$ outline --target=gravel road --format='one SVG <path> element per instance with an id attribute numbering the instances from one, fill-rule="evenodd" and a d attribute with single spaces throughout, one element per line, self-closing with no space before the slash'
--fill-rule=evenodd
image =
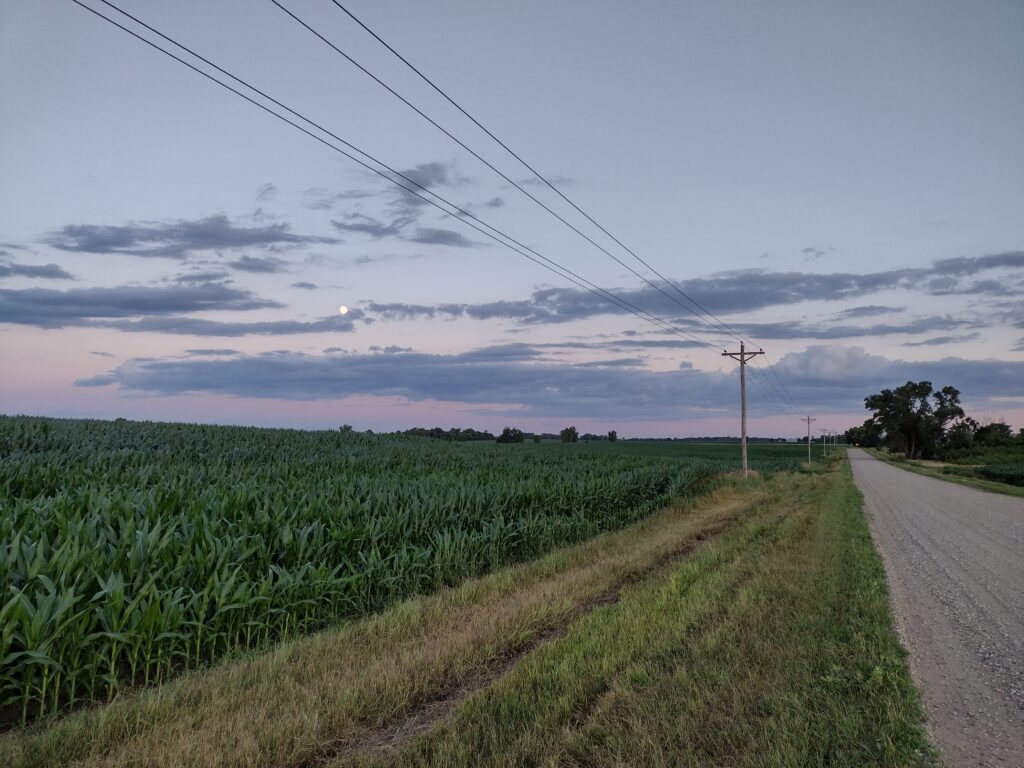
<path id="1" fill-rule="evenodd" d="M 849 449 L 855 481 L 863 495 L 872 533 L 885 563 L 898 629 L 910 656 L 912 675 L 924 695 L 929 730 L 947 766 L 1023 767 L 1024 763 L 1024 499 L 984 492 L 906 471 L 874 458 L 861 450 Z"/>

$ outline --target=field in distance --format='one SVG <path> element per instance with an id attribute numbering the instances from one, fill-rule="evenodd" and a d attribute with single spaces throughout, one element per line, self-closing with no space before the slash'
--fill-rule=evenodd
<path id="1" fill-rule="evenodd" d="M 425 593 L 637 521 L 675 498 L 695 495 L 738 466 L 738 446 L 651 442 L 572 444 L 470 444 L 341 430 L 318 432 L 150 423 L 1 418 L 0 423 L 0 688 L 0 716 L 5 727 L 28 723 L 86 702 L 111 699 L 119 690 L 156 683 L 234 652 L 313 632 L 344 618 L 372 613 L 408 595 Z M 752 444 L 752 467 L 765 475 L 797 467 L 804 455 L 798 445 Z"/>

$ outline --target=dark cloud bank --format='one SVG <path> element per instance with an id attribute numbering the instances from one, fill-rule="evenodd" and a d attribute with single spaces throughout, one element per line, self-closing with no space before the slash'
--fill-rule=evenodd
<path id="1" fill-rule="evenodd" d="M 207 250 L 223 250 L 247 247 L 264 248 L 296 247 L 317 244 L 334 244 L 340 242 L 335 238 L 308 236 L 292 233 L 288 224 L 278 224 L 261 227 L 248 227 L 235 225 L 224 215 L 216 215 L 196 220 L 178 220 L 167 222 L 144 222 L 113 226 L 86 224 L 67 225 L 52 233 L 45 241 L 50 246 L 69 252 L 101 254 L 119 254 L 147 257 L 182 259 L 195 252 Z"/>
<path id="2" fill-rule="evenodd" d="M 205 353 L 189 359 L 130 360 L 109 373 L 76 382 L 80 386 L 117 386 L 125 390 L 162 396 L 201 391 L 223 395 L 294 400 L 338 399 L 353 395 L 401 396 L 415 402 L 429 399 L 474 404 L 509 404 L 511 414 L 602 418 L 613 412 L 617 418 L 645 420 L 695 417 L 734 410 L 737 393 L 736 373 L 701 372 L 687 365 L 675 371 L 657 372 L 642 368 L 640 359 L 621 358 L 580 364 L 553 362 L 539 348 L 524 344 L 510 344 L 454 355 L 431 355 L 401 350 L 382 350 L 378 353 L 312 355 L 286 352 L 211 358 Z M 960 387 L 968 400 L 1018 394 L 1024 375 L 1024 363 L 950 358 L 918 364 L 870 354 L 858 347 L 822 346 L 781 358 L 777 367 L 798 402 L 816 410 L 859 411 L 866 394 L 915 378 Z M 751 406 L 759 415 L 772 413 L 757 385 L 750 390 Z"/>

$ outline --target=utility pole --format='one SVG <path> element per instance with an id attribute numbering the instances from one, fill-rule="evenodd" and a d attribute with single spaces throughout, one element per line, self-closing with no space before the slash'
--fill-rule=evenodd
<path id="1" fill-rule="evenodd" d="M 745 366 L 748 360 L 758 355 L 764 355 L 763 348 L 755 352 L 745 352 L 745 344 L 741 342 L 739 353 L 723 351 L 722 356 L 728 356 L 740 362 L 741 401 L 741 434 L 742 466 L 744 478 L 748 477 L 747 443 L 746 418 L 745 375 Z"/>
<path id="2" fill-rule="evenodd" d="M 812 462 L 811 449 L 811 428 L 810 426 L 811 422 L 816 421 L 816 418 L 812 418 L 808 416 L 801 419 L 807 423 L 807 435 L 808 457 L 808 465 L 810 466 Z"/>
<path id="3" fill-rule="evenodd" d="M 826 436 L 828 431 L 825 429 L 821 429 L 823 452 L 823 459 L 827 454 L 827 449 Z"/>

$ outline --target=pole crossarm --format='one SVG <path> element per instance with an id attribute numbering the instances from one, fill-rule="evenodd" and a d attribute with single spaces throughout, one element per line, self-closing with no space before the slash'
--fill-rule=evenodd
<path id="1" fill-rule="evenodd" d="M 765 354 L 763 349 L 748 352 L 745 348 L 745 344 L 741 343 L 739 352 L 731 352 L 724 350 L 721 356 L 726 356 L 738 361 L 740 365 L 741 403 L 741 427 L 742 467 L 744 478 L 748 477 L 746 415 L 745 370 L 747 361 L 757 356 Z"/>

